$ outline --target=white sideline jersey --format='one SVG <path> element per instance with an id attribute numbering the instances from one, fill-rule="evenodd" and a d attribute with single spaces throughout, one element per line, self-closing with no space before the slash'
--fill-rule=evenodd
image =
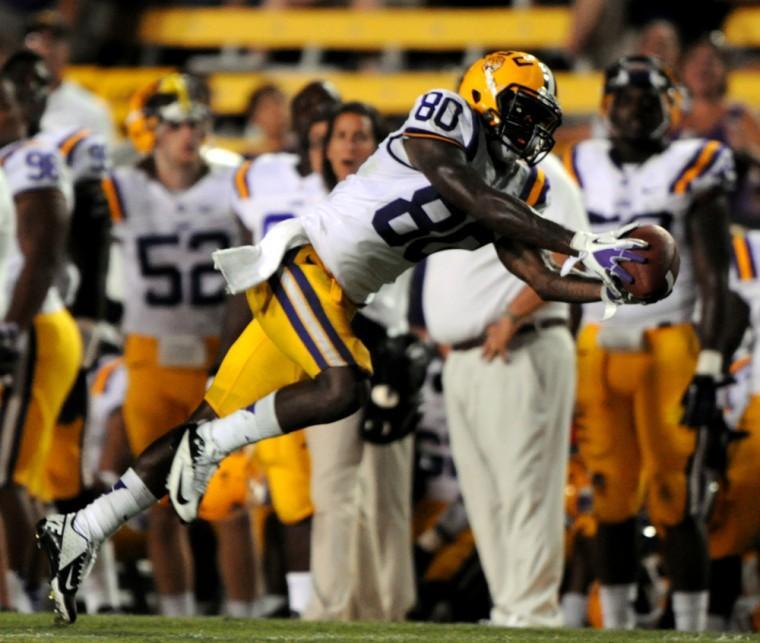
<path id="1" fill-rule="evenodd" d="M 732 152 L 718 141 L 703 139 L 686 139 L 674 141 L 662 152 L 651 157 L 642 164 L 617 164 L 610 155 L 611 145 L 609 140 L 596 139 L 582 142 L 570 149 L 565 156 L 566 167 L 581 186 L 592 232 L 612 230 L 631 222 L 660 225 L 669 231 L 676 243 L 680 254 L 680 272 L 672 294 L 651 306 L 621 306 L 614 317 L 604 322 L 606 327 L 647 328 L 663 323 L 680 323 L 693 321 L 698 294 L 690 247 L 687 241 L 687 216 L 694 202 L 705 193 L 718 188 L 730 190 L 735 179 Z M 603 316 L 603 304 L 584 305 L 584 321 L 599 322 Z"/>
<path id="2" fill-rule="evenodd" d="M 446 89 L 428 91 L 418 99 L 402 127 L 387 137 L 358 171 L 339 184 L 324 202 L 304 213 L 301 218 L 306 233 L 319 255 L 352 301 L 362 303 L 384 284 L 391 283 L 404 271 L 434 252 L 452 248 L 476 249 L 494 241 L 493 233 L 462 211 L 445 202 L 423 174 L 411 165 L 404 149 L 403 139 L 418 137 L 440 140 L 464 150 L 470 163 L 489 185 L 521 198 L 531 205 L 539 206 L 546 201 L 548 186 L 543 172 L 517 160 L 504 172 L 498 173 L 488 152 L 485 134 L 480 128 L 479 117 L 459 95 Z"/>
<path id="3" fill-rule="evenodd" d="M 264 154 L 253 161 L 245 161 L 235 173 L 235 211 L 247 229 L 251 231 L 254 243 L 260 242 L 271 228 L 279 222 L 300 216 L 309 208 L 324 200 L 327 194 L 321 177 L 314 173 L 303 177 L 297 170 L 299 159 L 297 155 L 286 153 Z"/>
<path id="4" fill-rule="evenodd" d="M 125 333 L 159 337 L 179 336 L 212 337 L 220 334 L 225 298 L 224 279 L 214 270 L 211 252 L 239 243 L 239 225 L 232 208 L 234 170 L 226 167 L 210 167 L 208 173 L 185 191 L 171 192 L 140 167 L 129 166 L 115 169 L 103 182 L 114 226 L 114 236 L 120 244 L 125 295 L 123 329 Z"/>
<path id="5" fill-rule="evenodd" d="M 32 138 L 10 144 L 0 149 L 0 164 L 4 170 L 11 193 L 14 198 L 21 193 L 29 191 L 51 189 L 61 191 L 70 213 L 73 206 L 73 186 L 70 173 L 58 148 L 42 135 L 38 135 Z M 6 293 L 9 298 L 24 264 L 24 259 L 16 243 L 14 251 L 7 264 Z M 53 313 L 65 306 L 56 286 L 51 286 L 40 310 L 41 313 Z"/>
<path id="6" fill-rule="evenodd" d="M 84 128 L 70 129 L 63 130 L 44 130 L 35 137 L 58 149 L 67 167 L 71 181 L 75 185 L 84 181 L 101 181 L 108 169 L 107 151 L 105 141 L 102 136 Z"/>

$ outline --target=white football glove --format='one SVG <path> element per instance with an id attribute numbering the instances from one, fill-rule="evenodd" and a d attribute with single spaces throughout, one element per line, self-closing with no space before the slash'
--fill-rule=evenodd
<path id="1" fill-rule="evenodd" d="M 641 239 L 622 237 L 637 227 L 638 223 L 632 223 L 616 230 L 600 234 L 578 231 L 574 236 L 570 244 L 572 248 L 578 251 L 578 256 L 568 258 L 563 265 L 561 272 L 562 277 L 568 274 L 579 262 L 602 281 L 609 290 L 620 293 L 619 283 L 633 283 L 633 278 L 625 269 L 622 264 L 627 261 L 638 263 L 645 263 L 646 259 L 637 253 L 629 251 L 635 248 L 645 248 L 649 245 Z"/>

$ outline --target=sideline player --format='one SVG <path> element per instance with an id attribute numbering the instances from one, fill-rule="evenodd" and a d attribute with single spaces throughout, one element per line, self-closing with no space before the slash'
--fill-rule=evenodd
<path id="1" fill-rule="evenodd" d="M 534 165 L 551 150 L 561 118 L 552 72 L 534 56 L 519 52 L 496 52 L 476 62 L 465 76 L 459 94 L 435 89 L 418 98 L 404 127 L 387 138 L 356 174 L 338 186 L 326 201 L 297 220 L 279 223 L 259 246 L 236 249 L 216 257 L 233 290 L 244 290 L 255 318 L 228 352 L 205 400 L 190 424 L 182 425 L 148 447 L 110 492 L 76 514 L 50 516 L 39 524 L 38 536 L 51 564 L 51 587 L 57 610 L 66 622 L 75 620 L 75 590 L 91 566 L 96 547 L 128 517 L 152 505 L 169 485 L 172 504 L 184 520 L 192 520 L 217 463 L 238 447 L 308 426 L 336 421 L 359 409 L 364 400 L 371 366 L 368 351 L 352 332 L 349 323 L 359 303 L 431 252 L 448 248 L 473 249 L 494 242 L 504 266 L 531 284 L 543 298 L 583 302 L 613 299 L 621 304 L 632 300 L 616 289 L 612 275 L 628 278 L 623 262 L 640 259 L 631 249 L 640 242 L 620 238 L 621 230 L 601 236 L 567 229 L 543 219 L 519 198 Z M 605 283 L 577 276 L 562 277 L 544 264 L 539 247 L 578 257 Z"/>
<path id="2" fill-rule="evenodd" d="M 81 338 L 73 318 L 66 309 L 55 283 L 62 276 L 73 193 L 67 169 L 58 149 L 38 134 L 48 89 L 48 75 L 42 59 L 35 53 L 22 50 L 12 55 L 2 67 L 2 77 L 11 82 L 20 106 L 25 128 L 30 138 L 17 140 L 0 151 L 0 159 L 13 194 L 16 207 L 19 252 L 12 261 L 10 287 L 13 293 L 5 321 L 14 323 L 22 333 L 27 334 L 25 357 L 16 376 L 12 398 L 5 405 L 0 452 L 0 509 L 13 528 L 7 530 L 10 565 L 16 580 L 31 577 L 32 550 L 27 546 L 25 534 L 33 534 L 33 524 L 26 501 L 29 497 L 45 499 L 44 468 L 51 448 L 56 420 L 66 397 L 74 382 L 82 354 Z M 10 591 L 23 598 L 23 589 L 18 587 Z"/>
<path id="3" fill-rule="evenodd" d="M 587 322 L 578 339 L 578 383 L 577 418 L 579 450 L 593 480 L 595 516 L 600 520 L 596 540 L 604 622 L 606 628 L 632 628 L 635 624 L 633 605 L 637 567 L 636 544 L 636 516 L 645 498 L 652 522 L 664 531 L 664 556 L 672 585 L 676 629 L 701 630 L 706 627 L 708 563 L 704 526 L 696 507 L 692 479 L 699 474 L 700 461 L 695 455 L 697 428 L 705 426 L 716 406 L 716 380 L 721 376 L 723 331 L 728 292 L 728 242 L 726 192 L 733 182 L 733 154 L 719 142 L 702 139 L 668 140 L 678 96 L 670 77 L 654 58 L 633 56 L 622 59 L 606 70 L 603 103 L 611 138 L 585 141 L 568 151 L 565 164 L 581 186 L 592 229 L 599 233 L 630 222 L 656 223 L 670 230 L 680 248 L 680 278 L 669 299 L 648 307 L 626 307 L 614 318 L 601 322 L 598 308 L 586 307 Z M 692 323 L 698 295 L 702 306 L 696 331 Z M 687 412 L 683 419 L 682 398 L 686 395 Z"/>
<path id="4" fill-rule="evenodd" d="M 733 360 L 730 373 L 735 381 L 727 390 L 728 402 L 726 416 L 727 425 L 740 431 L 741 439 L 729 440 L 726 447 L 723 476 L 708 525 L 708 539 L 711 562 L 710 575 L 710 601 L 709 630 L 728 631 L 735 603 L 742 590 L 742 557 L 760 537 L 760 514 L 757 510 L 757 500 L 760 495 L 760 382 L 760 280 L 757 270 L 760 260 L 760 230 L 736 230 L 732 233 L 732 256 L 731 289 L 746 303 L 747 313 L 742 315 L 733 302 L 729 327 L 747 322 L 749 329 L 741 348 L 735 355 L 730 355 L 730 348 L 726 347 L 726 357 Z"/>
<path id="5" fill-rule="evenodd" d="M 204 396 L 208 369 L 216 355 L 225 302 L 223 279 L 214 271 L 209 255 L 214 250 L 237 244 L 240 228 L 233 211 L 233 168 L 210 166 L 201 157 L 201 147 L 212 118 L 199 83 L 187 75 L 171 74 L 156 82 L 142 97 L 141 113 L 146 123 L 146 134 L 153 139 L 147 155 L 134 166 L 119 167 L 103 181 L 116 237 L 121 249 L 125 292 L 123 330 L 126 336 L 124 360 L 129 379 L 123 410 L 130 449 L 135 456 L 191 412 Z M 187 534 L 166 505 L 156 505 L 149 515 L 148 548 L 154 571 L 161 614 L 173 616 L 194 614 L 192 558 Z"/>

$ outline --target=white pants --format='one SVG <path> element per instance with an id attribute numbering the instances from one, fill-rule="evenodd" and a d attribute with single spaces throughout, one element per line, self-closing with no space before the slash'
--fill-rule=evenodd
<path id="1" fill-rule="evenodd" d="M 510 626 L 558 626 L 562 624 L 558 595 L 563 563 L 564 490 L 570 426 L 575 390 L 575 355 L 572 339 L 566 328 L 554 327 L 517 339 L 511 343 L 508 363 L 498 358 L 489 364 L 482 359 L 480 348 L 449 353 L 444 368 L 444 390 L 453 458 L 457 467 L 463 497 L 494 606 L 490 615 L 493 623 Z"/>
<path id="2" fill-rule="evenodd" d="M 411 436 L 382 447 L 363 442 L 358 433 L 359 413 L 333 424 L 306 429 L 311 459 L 311 491 L 314 508 L 311 543 L 312 598 L 303 618 L 318 620 L 352 619 L 401 620 L 416 601 L 411 550 L 411 495 L 413 442 Z"/>

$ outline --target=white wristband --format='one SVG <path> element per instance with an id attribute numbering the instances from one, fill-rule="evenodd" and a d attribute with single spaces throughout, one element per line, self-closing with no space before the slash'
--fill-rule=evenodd
<path id="1" fill-rule="evenodd" d="M 696 375 L 706 375 L 715 377 L 719 377 L 722 371 L 722 365 L 723 361 L 721 353 L 719 351 L 712 349 L 704 349 L 699 354 L 696 369 Z"/>
<path id="2" fill-rule="evenodd" d="M 587 249 L 589 240 L 596 235 L 583 231 L 576 231 L 570 242 L 570 247 L 578 251 L 583 251 Z"/>

